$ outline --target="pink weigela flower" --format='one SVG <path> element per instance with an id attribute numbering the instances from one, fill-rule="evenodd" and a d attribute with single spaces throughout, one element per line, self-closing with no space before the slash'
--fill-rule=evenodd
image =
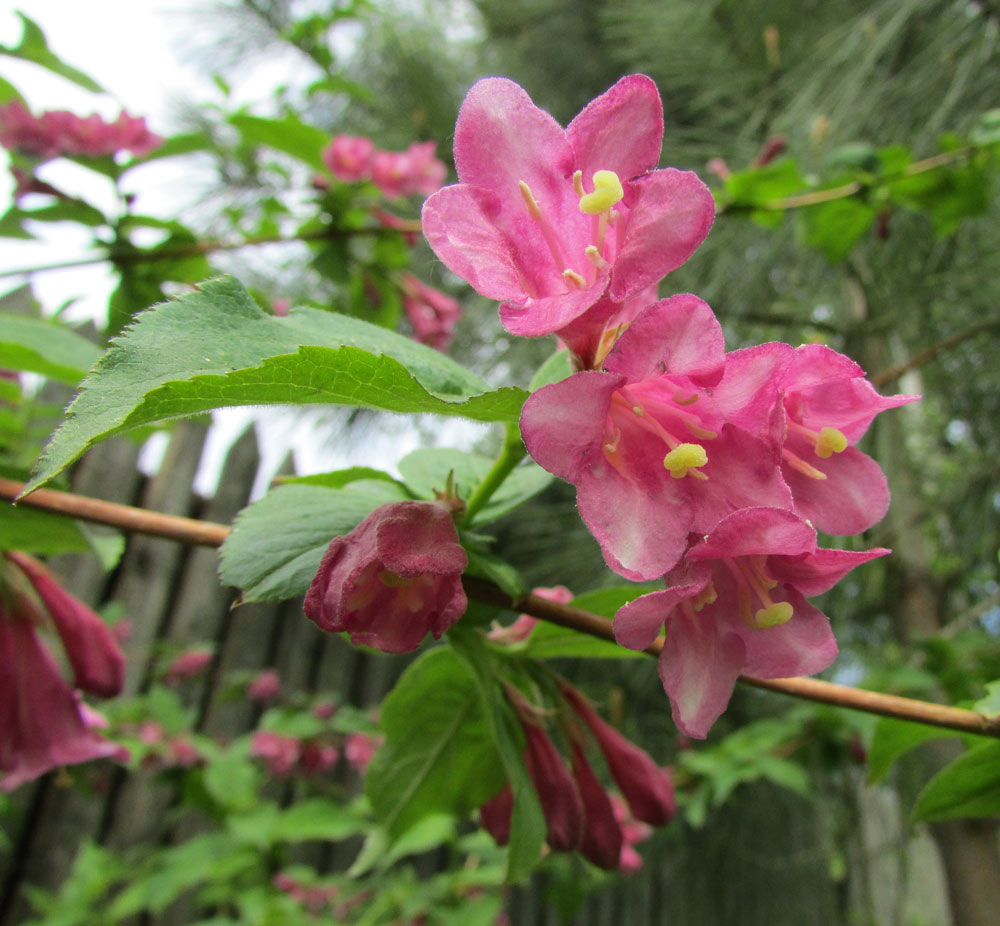
<path id="1" fill-rule="evenodd" d="M 662 105 L 654 83 L 644 75 L 630 75 L 588 104 L 564 131 L 518 84 L 500 77 L 477 81 L 466 96 L 457 120 L 454 149 L 459 183 L 438 191 L 425 202 L 421 219 L 427 240 L 439 258 L 483 296 L 501 301 L 501 321 L 512 334 L 535 336 L 560 331 L 606 295 L 618 304 L 651 286 L 686 261 L 707 234 L 714 218 L 714 201 L 709 190 L 694 173 L 672 169 L 654 170 L 659 160 L 663 133 Z"/>
<path id="2" fill-rule="evenodd" d="M 600 544 L 609 568 L 632 580 L 660 578 L 678 562 L 687 547 L 689 532 L 705 534 L 732 511 L 752 506 L 792 507 L 792 495 L 780 475 L 780 447 L 731 422 L 731 412 L 718 407 L 711 388 L 722 379 L 726 364 L 722 331 L 709 306 L 693 295 L 677 295 L 646 308 L 626 330 L 604 362 L 604 371 L 584 371 L 534 392 L 524 404 L 520 425 L 528 452 L 544 469 L 576 485 L 579 513 Z M 762 395 L 756 388 L 744 390 L 745 403 L 765 410 L 758 415 L 766 420 L 780 396 L 774 383 Z"/>
<path id="3" fill-rule="evenodd" d="M 651 646 L 665 624 L 666 633 L 659 661 L 659 674 L 671 702 L 675 724 L 686 735 L 702 739 L 726 706 L 741 671 L 763 678 L 780 678 L 812 674 L 826 668 L 837 655 L 837 647 L 826 616 L 804 599 L 828 590 L 854 567 L 890 552 L 881 548 L 858 552 L 817 548 L 816 530 L 792 512 L 773 508 L 749 508 L 733 513 L 687 552 L 684 562 L 666 577 L 668 588 L 641 596 L 618 611 L 614 625 L 616 639 L 623 645 L 638 651 Z"/>
<path id="4" fill-rule="evenodd" d="M 458 302 L 446 294 L 424 283 L 411 274 L 403 274 L 400 278 L 400 286 L 402 294 L 404 311 L 412 327 L 414 340 L 441 351 L 446 350 L 454 336 L 454 329 L 461 315 L 461 307 Z"/>
<path id="5" fill-rule="evenodd" d="M 369 138 L 361 136 L 337 135 L 323 151 L 321 157 L 324 163 L 335 177 L 341 181 L 351 183 L 370 179 L 374 153 L 374 144 Z"/>
<path id="6" fill-rule="evenodd" d="M 446 507 L 433 502 L 405 501 L 382 504 L 346 536 L 334 538 L 325 554 L 319 570 L 305 598 L 304 611 L 322 630 L 349 633 L 352 642 L 390 653 L 401 653 L 416 649 L 428 631 L 437 639 L 462 616 L 468 603 L 460 580 L 468 558 L 460 545 L 454 523 Z"/>

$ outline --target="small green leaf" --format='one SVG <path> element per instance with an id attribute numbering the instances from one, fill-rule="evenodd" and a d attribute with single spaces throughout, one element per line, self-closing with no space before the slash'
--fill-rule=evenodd
<path id="1" fill-rule="evenodd" d="M 91 546 L 77 521 L 65 516 L 22 506 L 15 507 L 6 502 L 0 502 L 0 550 L 15 550 L 46 555 L 74 552 L 90 552 Z"/>
<path id="2" fill-rule="evenodd" d="M 540 621 L 534 628 L 518 654 L 537 659 L 571 658 L 622 659 L 641 659 L 648 658 L 644 653 L 634 651 L 613 642 L 607 641 L 576 631 L 546 622 Z"/>
<path id="3" fill-rule="evenodd" d="M 876 784 L 884 780 L 897 760 L 911 750 L 932 739 L 959 736 L 957 732 L 918 723 L 884 717 L 878 719 L 867 754 L 868 774 L 868 784 Z"/>
<path id="4" fill-rule="evenodd" d="M 395 479 L 387 473 L 370 467 L 359 466 L 323 473 L 302 476 L 280 477 L 279 482 L 284 485 L 291 484 L 301 484 L 321 486 L 327 488 L 341 488 L 353 482 L 368 480 L 384 481 L 398 484 Z"/>
<path id="5" fill-rule="evenodd" d="M 237 280 L 223 278 L 202 284 L 199 291 L 140 314 L 125 333 L 115 338 L 67 412 L 67 418 L 44 452 L 31 488 L 44 483 L 100 439 L 150 423 L 232 405 L 332 403 L 365 406 L 400 412 L 434 412 L 486 421 L 516 421 L 527 393 L 508 387 L 493 392 L 479 377 L 432 349 L 404 337 L 355 319 L 313 309 L 296 309 L 285 319 L 261 311 Z"/>
<path id="6" fill-rule="evenodd" d="M 972 709 L 980 713 L 988 716 L 1000 714 L 1000 680 L 996 680 L 985 684 L 988 693 L 986 696 L 975 703 Z"/>
<path id="7" fill-rule="evenodd" d="M 15 11 L 22 22 L 23 30 L 22 38 L 17 46 L 13 47 L 0 46 L 0 53 L 30 61 L 94 93 L 104 93 L 103 87 L 86 74 L 64 62 L 49 49 L 43 31 L 35 22 L 22 12 Z"/>
<path id="8" fill-rule="evenodd" d="M 1000 742 L 988 742 L 970 749 L 935 775 L 919 794 L 913 814 L 915 821 L 933 822 L 962 817 L 987 817 L 1000 814 Z"/>
<path id="9" fill-rule="evenodd" d="M 528 588 L 523 578 L 515 567 L 489 552 L 467 545 L 466 550 L 468 558 L 467 574 L 492 582 L 513 598 L 518 598 L 527 593 Z"/>
<path id="10" fill-rule="evenodd" d="M 403 480 L 416 496 L 433 500 L 435 493 L 444 490 L 449 473 L 453 473 L 453 482 L 460 495 L 467 498 L 492 467 L 493 461 L 489 457 L 448 448 L 423 448 L 412 452 L 399 462 L 398 467 Z M 516 467 L 472 521 L 473 526 L 493 521 L 512 510 L 548 486 L 553 477 L 536 464 L 529 461 Z"/>
<path id="11" fill-rule="evenodd" d="M 102 353 L 97 346 L 64 325 L 40 319 L 4 314 L 0 337 L 0 368 L 33 372 L 76 386 L 97 362 Z"/>
<path id="12" fill-rule="evenodd" d="M 570 359 L 571 355 L 569 350 L 562 349 L 557 351 L 544 362 L 535 373 L 529 384 L 529 392 L 533 392 L 547 385 L 559 382 L 569 377 L 574 372 Z"/>
<path id="13" fill-rule="evenodd" d="M 245 141 L 251 144 L 267 146 L 291 155 L 318 170 L 327 172 L 321 156 L 322 151 L 330 143 L 330 134 L 305 123 L 290 113 L 280 119 L 271 119 L 243 114 L 232 115 L 229 122 L 239 130 Z"/>
<path id="14" fill-rule="evenodd" d="M 220 552 L 220 577 L 223 583 L 242 589 L 244 601 L 269 601 L 290 598 L 305 593 L 318 569 L 323 555 L 333 538 L 347 533 L 376 508 L 385 503 L 402 500 L 408 497 L 396 483 L 371 480 L 352 483 L 340 490 L 311 485 L 285 485 L 277 487 L 240 513 Z"/>
<path id="15" fill-rule="evenodd" d="M 802 209 L 800 215 L 806 243 L 819 249 L 831 264 L 841 261 L 870 227 L 876 215 L 876 210 L 870 205 L 855 198 L 844 198 Z"/>
<path id="16" fill-rule="evenodd" d="M 466 815 L 495 794 L 503 784 L 503 771 L 484 718 L 476 683 L 466 664 L 448 647 L 438 647 L 424 654 L 408 668 L 382 704 L 380 722 L 386 738 L 368 769 L 364 785 L 376 817 L 391 837 L 398 838 L 421 819 L 435 814 Z"/>

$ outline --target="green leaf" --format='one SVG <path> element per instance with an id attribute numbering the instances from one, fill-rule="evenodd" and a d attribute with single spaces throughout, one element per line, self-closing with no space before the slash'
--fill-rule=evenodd
<path id="1" fill-rule="evenodd" d="M 400 412 L 434 412 L 486 421 L 516 421 L 527 393 L 510 387 L 491 392 L 479 377 L 434 350 L 402 336 L 355 319 L 313 309 L 296 309 L 285 319 L 261 311 L 238 281 L 224 277 L 202 284 L 199 291 L 140 314 L 124 334 L 116 338 L 68 410 L 66 419 L 44 452 L 31 488 L 47 481 L 97 441 L 144 424 L 232 405 L 333 403 L 366 406 Z"/>
<path id="2" fill-rule="evenodd" d="M 352 483 L 340 490 L 311 485 L 282 485 L 272 490 L 240 513 L 220 552 L 220 577 L 223 583 L 243 589 L 243 601 L 269 601 L 290 598 L 305 593 L 318 569 L 323 555 L 333 538 L 347 533 L 376 508 L 385 503 L 406 499 L 406 493 L 395 483 L 370 480 Z"/>
<path id="3" fill-rule="evenodd" d="M 492 582 L 513 598 L 518 598 L 527 593 L 528 588 L 523 578 L 516 568 L 492 553 L 467 545 L 465 547 L 468 558 L 467 574 Z"/>
<path id="4" fill-rule="evenodd" d="M 837 263 L 845 257 L 854 245 L 866 232 L 876 216 L 876 210 L 870 205 L 855 198 L 843 198 L 803 209 L 799 214 L 803 226 L 805 243 L 819 249 L 830 263 Z"/>
<path id="5" fill-rule="evenodd" d="M 0 53 L 30 61 L 92 92 L 99 93 L 105 92 L 99 84 L 83 72 L 65 63 L 49 49 L 43 31 L 34 21 L 20 11 L 15 11 L 22 22 L 23 30 L 22 38 L 16 47 L 0 46 Z"/>
<path id="6" fill-rule="evenodd" d="M 239 130 L 245 141 L 251 144 L 267 146 L 288 154 L 308 164 L 315 169 L 326 172 L 326 168 L 321 156 L 322 151 L 330 143 L 330 134 L 305 123 L 292 114 L 287 114 L 281 119 L 271 119 L 243 114 L 237 114 L 230 117 L 230 123 Z"/>
<path id="7" fill-rule="evenodd" d="M 957 732 L 918 723 L 883 717 L 877 721 L 867 756 L 868 772 L 868 784 L 877 784 L 885 779 L 895 762 L 905 754 L 931 739 L 959 736 Z"/>
<path id="8" fill-rule="evenodd" d="M 988 716 L 1000 714 L 1000 680 L 996 680 L 985 684 L 988 694 L 974 704 L 972 709 L 980 713 Z"/>
<path id="9" fill-rule="evenodd" d="M 535 373 L 529 384 L 529 392 L 533 392 L 546 385 L 557 383 L 569 377 L 574 372 L 570 359 L 570 351 L 562 349 L 550 356 Z"/>
<path id="10" fill-rule="evenodd" d="M 267 848 L 276 843 L 292 843 L 311 840 L 340 841 L 362 832 L 369 824 L 353 805 L 318 797 L 299 801 L 284 810 L 272 803 L 266 803 L 251 812 L 231 815 L 228 819 L 229 832 L 237 839 L 250 845 Z"/>
<path id="11" fill-rule="evenodd" d="M 91 546 L 77 522 L 69 517 L 23 506 L 14 507 L 3 501 L 0 505 L 0 550 L 17 550 L 46 555 L 73 552 L 90 552 Z"/>
<path id="12" fill-rule="evenodd" d="M 961 817 L 985 817 L 1000 814 L 1000 742 L 989 742 L 971 749 L 939 772 L 931 779 L 918 796 L 913 815 L 916 821 L 933 822 Z"/>
<path id="13" fill-rule="evenodd" d="M 450 630 L 449 639 L 474 671 L 481 699 L 492 736 L 514 797 L 508 851 L 507 881 L 518 882 L 528 877 L 537 865 L 546 836 L 546 825 L 539 801 L 523 760 L 523 743 L 516 728 L 513 715 L 499 686 L 493 668 L 494 658 L 478 634 L 459 627 Z M 485 799 L 493 797 L 500 789 L 499 784 Z"/>
<path id="14" fill-rule="evenodd" d="M 447 448 L 423 448 L 412 452 L 399 462 L 398 467 L 404 481 L 417 497 L 435 499 L 435 492 L 444 490 L 449 473 L 454 472 L 453 482 L 461 496 L 467 497 L 490 470 L 494 461 L 485 456 Z M 530 461 L 516 467 L 472 521 L 473 526 L 493 521 L 512 510 L 548 486 L 554 477 Z"/>
<path id="15" fill-rule="evenodd" d="M 484 717 L 476 682 L 465 663 L 448 647 L 436 647 L 413 663 L 383 702 L 380 721 L 386 740 L 376 753 L 366 775 L 365 788 L 377 819 L 391 837 L 400 837 L 421 819 L 437 814 L 465 816 L 494 795 L 503 783 L 503 772 Z"/>
<path id="16" fill-rule="evenodd" d="M 353 482 L 365 480 L 376 480 L 389 482 L 399 485 L 394 478 L 387 473 L 370 467 L 359 466 L 323 473 L 302 476 L 280 477 L 279 482 L 284 485 L 291 484 L 315 485 L 330 488 L 341 488 Z"/>
<path id="17" fill-rule="evenodd" d="M 583 633 L 546 622 L 540 621 L 534 628 L 521 649 L 515 651 L 522 655 L 537 659 L 570 658 L 625 659 L 648 658 L 645 654 Z"/>
<path id="18" fill-rule="evenodd" d="M 99 348 L 64 325 L 40 319 L 4 314 L 0 337 L 0 368 L 38 373 L 50 378 L 76 385 L 97 362 L 101 355 Z"/>

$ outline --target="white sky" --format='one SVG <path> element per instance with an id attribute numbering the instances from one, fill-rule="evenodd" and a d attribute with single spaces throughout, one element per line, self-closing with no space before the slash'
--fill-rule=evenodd
<path id="1" fill-rule="evenodd" d="M 30 63 L 0 55 L 0 74 L 16 86 L 33 110 L 65 108 L 84 116 L 96 111 L 106 118 L 115 118 L 122 108 L 145 117 L 152 131 L 170 134 L 170 101 L 182 97 L 199 102 L 219 97 L 209 79 L 186 61 L 183 51 L 200 22 L 189 14 L 206 6 L 196 0 L 53 0 L 0 0 L 0 40 L 5 46 L 18 43 L 22 26 L 13 11 L 21 9 L 41 26 L 51 48 L 59 57 L 93 77 L 109 94 L 98 97 Z M 314 472 L 351 465 L 371 465 L 392 469 L 399 458 L 421 442 L 403 418 L 384 416 L 385 429 L 366 436 L 363 446 L 330 450 L 317 433 L 315 416 L 293 419 L 277 410 L 235 409 L 218 413 L 196 487 L 211 494 L 227 447 L 253 421 L 258 421 L 264 458 L 256 493 L 260 493 L 290 447 L 295 450 L 298 472 Z M 67 300 L 75 299 L 67 318 L 102 318 L 115 278 L 106 264 L 33 274 L 33 287 L 44 307 L 51 311 Z M 4 239 L 0 248 L 0 271 L 70 260 L 86 255 L 87 233 L 66 224 L 43 226 L 34 228 L 44 235 L 42 243 Z M 135 171 L 129 184 L 142 195 L 137 210 L 165 217 L 176 214 L 183 199 L 183 167 L 166 161 Z M 98 206 L 111 204 L 108 185 L 85 169 L 54 161 L 38 173 L 61 188 L 78 193 Z M 259 99 L 282 79 L 295 77 L 281 61 L 246 74 L 235 94 L 241 101 Z M 436 420 L 439 441 L 468 447 L 484 433 L 484 426 L 453 420 Z M 164 449 L 164 435 L 152 440 L 145 455 L 146 467 L 155 467 Z M 12 187 L 5 170 L 0 170 L 0 214 L 9 207 Z M 25 281 L 25 277 L 0 278 L 0 295 Z"/>

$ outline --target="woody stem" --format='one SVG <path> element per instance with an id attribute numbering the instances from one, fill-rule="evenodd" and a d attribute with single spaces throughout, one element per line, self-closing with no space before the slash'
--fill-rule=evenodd
<path id="1" fill-rule="evenodd" d="M 764 679 L 744 675 L 739 677 L 742 683 L 798 698 L 959 731 L 1000 738 L 1000 715 L 990 717 L 973 711 L 854 688 L 810 678 Z M 195 545 L 220 546 L 231 530 L 226 525 L 167 515 L 152 511 L 48 489 L 39 489 L 20 500 L 20 504 L 130 531 L 138 532 Z M 605 640 L 614 641 L 612 622 L 598 615 L 531 595 L 515 599 L 490 582 L 465 576 L 463 582 L 469 597 L 482 602 L 495 604 Z M 0 497 L 12 500 L 25 488 L 23 483 L 0 478 Z M 501 472 L 500 460 L 511 459 L 504 476 L 519 460 L 512 448 L 506 458 L 503 450 L 491 472 Z M 474 495 L 490 480 L 494 490 L 504 480 L 502 476 L 491 481 L 489 473 Z M 657 656 L 663 645 L 658 641 L 645 651 Z M 492 493 L 483 491 L 480 508 Z M 507 440 L 505 450 L 513 443 Z"/>

